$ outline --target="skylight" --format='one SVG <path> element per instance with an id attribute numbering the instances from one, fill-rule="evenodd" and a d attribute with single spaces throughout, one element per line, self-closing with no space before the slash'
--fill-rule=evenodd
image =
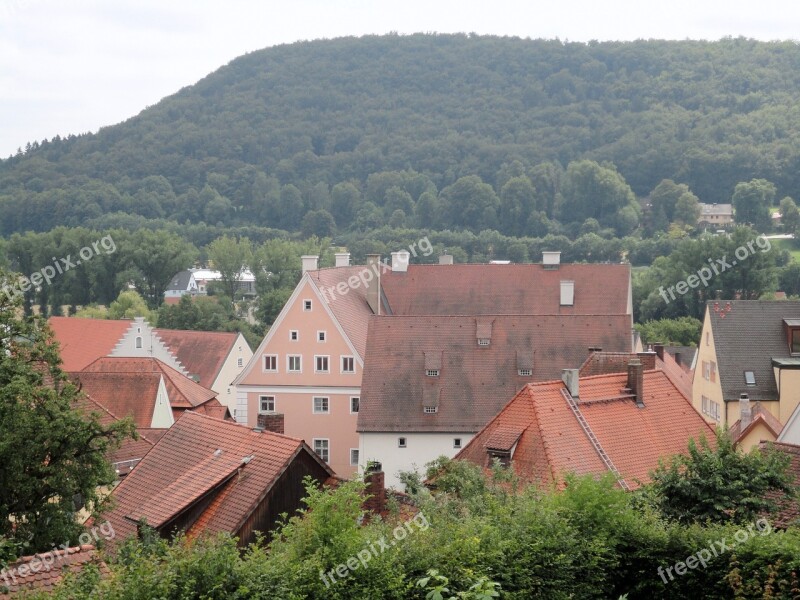
<path id="1" fill-rule="evenodd" d="M 756 384 L 755 376 L 753 371 L 744 371 L 745 381 L 748 386 L 755 386 Z"/>

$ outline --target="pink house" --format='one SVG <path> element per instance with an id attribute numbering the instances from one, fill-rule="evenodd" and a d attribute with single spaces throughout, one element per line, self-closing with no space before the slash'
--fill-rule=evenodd
<path id="1" fill-rule="evenodd" d="M 236 420 L 252 427 L 257 426 L 259 414 L 277 413 L 284 415 L 284 431 L 286 435 L 304 439 L 331 467 L 340 476 L 349 477 L 359 469 L 359 440 L 356 430 L 368 319 L 373 313 L 368 304 L 364 286 L 347 287 L 348 279 L 364 272 L 364 266 L 349 266 L 349 253 L 336 254 L 336 268 L 317 269 L 317 257 L 303 256 L 303 276 L 250 362 L 234 382 L 237 392 Z M 348 293 L 333 296 L 330 291 L 341 283 Z"/>

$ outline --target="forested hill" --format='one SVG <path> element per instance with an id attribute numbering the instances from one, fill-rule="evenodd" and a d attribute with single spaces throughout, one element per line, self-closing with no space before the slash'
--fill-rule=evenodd
<path id="1" fill-rule="evenodd" d="M 324 40 L 275 47 L 245 55 L 124 123 L 104 128 L 99 133 L 33 143 L 21 153 L 0 163 L 0 235 L 28 229 L 45 230 L 57 225 L 108 224 L 111 212 L 223 225 L 256 224 L 290 230 L 371 227 L 393 216 L 396 224 L 471 228 L 504 225 L 495 199 L 509 179 L 527 176 L 535 190 L 521 189 L 520 194 L 536 194 L 531 206 L 549 219 L 555 216 L 560 175 L 570 162 L 582 159 L 612 163 L 638 196 L 645 196 L 665 177 L 687 185 L 702 202 L 728 202 L 736 183 L 758 177 L 775 183 L 779 199 L 800 189 L 800 47 L 792 42 L 766 43 L 743 39 L 702 42 L 575 43 L 476 36 L 418 34 Z M 483 195 L 466 211 L 459 204 L 463 195 Z M 452 183 L 469 174 L 463 186 L 452 191 Z"/>

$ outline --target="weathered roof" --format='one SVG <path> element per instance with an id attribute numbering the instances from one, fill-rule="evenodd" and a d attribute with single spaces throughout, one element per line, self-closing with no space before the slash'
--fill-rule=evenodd
<path id="1" fill-rule="evenodd" d="M 783 319 L 800 318 L 800 301 L 757 301 L 734 300 L 730 301 L 711 301 L 707 303 L 716 351 L 719 375 L 724 399 L 728 401 L 737 401 L 742 393 L 747 393 L 752 401 L 777 400 L 778 393 L 772 365 L 772 358 L 791 359 L 791 354 L 784 328 Z M 745 381 L 744 371 L 752 371 L 756 382 L 755 386 L 748 386 Z"/>
<path id="2" fill-rule="evenodd" d="M 657 467 L 659 459 L 687 451 L 689 439 L 704 436 L 712 445 L 715 440 L 714 431 L 702 418 L 662 371 L 644 371 L 644 408 L 638 408 L 627 387 L 627 374 L 601 375 L 581 378 L 579 382 L 580 394 L 577 406 L 602 449 L 629 488 L 649 480 L 649 473 Z M 515 472 L 526 480 L 543 484 L 562 483 L 565 473 L 600 474 L 610 471 L 570 407 L 564 395 L 565 386 L 561 381 L 527 384 L 469 443 L 456 457 L 488 467 L 490 460 L 488 449 L 496 445 L 496 440 L 519 438 L 512 459 Z"/>
<path id="3" fill-rule="evenodd" d="M 110 570 L 92 545 L 83 545 L 67 548 L 55 549 L 48 553 L 26 556 L 6 566 L 3 570 L 7 577 L 0 580 L 0 598 L 11 598 L 19 596 L 25 593 L 51 592 L 56 585 L 62 580 L 65 574 L 76 574 L 89 565 L 94 565 L 99 571 L 102 578 L 110 575 Z"/>
<path id="4" fill-rule="evenodd" d="M 732 204 L 727 203 L 717 204 L 700 203 L 701 212 L 701 216 L 710 215 L 732 215 L 733 211 Z"/>
<path id="5" fill-rule="evenodd" d="M 783 426 L 777 418 L 773 415 L 763 406 L 761 402 L 754 402 L 751 408 L 751 420 L 748 426 L 742 429 L 742 422 L 740 417 L 729 429 L 728 433 L 734 442 L 738 442 L 743 438 L 760 423 L 763 423 L 772 433 L 776 439 L 781 433 Z"/>
<path id="6" fill-rule="evenodd" d="M 381 280 L 383 292 L 394 315 L 540 315 L 627 314 L 630 280 L 630 266 L 621 264 L 561 264 L 555 269 L 549 269 L 540 264 L 511 264 L 507 265 L 487 264 L 427 265 L 408 265 L 407 272 L 386 272 Z M 561 280 L 575 281 L 574 306 L 560 306 Z"/>
<path id="7" fill-rule="evenodd" d="M 785 494 L 772 491 L 766 496 L 776 502 L 777 512 L 767 517 L 773 527 L 784 529 L 792 525 L 800 525 L 800 501 Z M 787 470 L 795 489 L 800 488 L 800 446 L 792 444 L 776 442 L 762 442 L 758 447 L 763 451 L 775 451 L 780 452 L 788 456 L 790 461 Z"/>
<path id="8" fill-rule="evenodd" d="M 155 329 L 154 331 L 180 362 L 189 374 L 198 376 L 198 383 L 205 387 L 210 388 L 221 370 L 239 335 L 234 332 L 219 332 Z"/>
<path id="9" fill-rule="evenodd" d="M 109 355 L 128 329 L 132 326 L 133 321 L 127 320 L 111 320 L 70 317 L 51 317 L 48 321 L 60 346 L 60 353 L 62 360 L 62 369 L 66 371 L 79 371 L 98 358 Z"/>
<path id="10" fill-rule="evenodd" d="M 165 291 L 186 291 L 192 278 L 192 271 L 188 270 L 183 270 L 174 275 L 167 286 Z"/>
<path id="11" fill-rule="evenodd" d="M 478 346 L 477 337 L 478 318 L 470 316 L 388 317 L 371 317 L 370 322 L 357 431 L 361 432 L 404 431 L 437 431 L 476 432 L 527 382 L 547 380 L 559 377 L 563 368 L 578 368 L 584 360 L 588 348 L 597 346 L 620 351 L 630 348 L 630 315 L 601 316 L 551 315 L 525 316 L 493 315 L 490 345 Z M 435 397 L 438 401 L 438 413 L 423 414 L 423 405 L 426 399 Z M 426 376 L 426 369 L 436 369 L 441 365 L 438 377 Z M 519 376 L 519 369 L 529 369 L 532 360 L 532 375 Z"/>
<path id="12" fill-rule="evenodd" d="M 133 471 L 120 484 L 113 492 L 115 507 L 107 516 L 116 531 L 116 544 L 136 533 L 135 518 L 144 517 L 156 524 L 166 525 L 178 515 L 195 504 L 196 500 L 215 493 L 209 505 L 201 510 L 194 524 L 201 523 L 204 531 L 236 533 L 298 453 L 307 451 L 332 476 L 332 471 L 320 461 L 302 440 L 266 431 L 258 432 L 245 426 L 193 413 L 187 411 L 164 435 Z"/>

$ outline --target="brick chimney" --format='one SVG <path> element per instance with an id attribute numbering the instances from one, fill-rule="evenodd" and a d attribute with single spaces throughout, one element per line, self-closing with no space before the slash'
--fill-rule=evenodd
<path id="1" fill-rule="evenodd" d="M 274 432 L 275 433 L 284 434 L 284 415 L 279 413 L 268 413 L 266 414 L 259 414 L 257 418 L 257 429 Z"/>
<path id="2" fill-rule="evenodd" d="M 747 393 L 742 393 L 739 400 L 740 416 L 740 432 L 750 425 L 752 421 L 752 412 L 749 397 Z"/>
<path id="3" fill-rule="evenodd" d="M 367 269 L 370 274 L 364 273 L 365 277 L 373 276 L 366 284 L 366 298 L 369 306 L 375 315 L 380 315 L 380 279 L 382 268 L 379 254 L 367 254 Z"/>
<path id="4" fill-rule="evenodd" d="M 642 363 L 644 370 L 651 370 L 655 369 L 655 361 L 657 353 L 653 351 L 646 351 L 637 353 L 637 357 Z"/>
<path id="5" fill-rule="evenodd" d="M 627 386 L 635 396 L 636 405 L 640 408 L 644 408 L 643 395 L 643 376 L 644 368 L 642 362 L 638 358 L 629 360 L 627 374 L 628 372 Z"/>
<path id="6" fill-rule="evenodd" d="M 385 476 L 380 462 L 370 461 L 367 466 L 365 474 L 365 481 L 366 485 L 365 492 L 369 497 L 365 501 L 363 505 L 364 510 L 376 514 L 381 514 L 386 508 Z"/>
<path id="7" fill-rule="evenodd" d="M 663 361 L 664 359 L 664 355 L 665 349 L 664 344 L 659 343 L 655 343 L 654 345 L 653 343 L 653 349 L 657 356 Z"/>

